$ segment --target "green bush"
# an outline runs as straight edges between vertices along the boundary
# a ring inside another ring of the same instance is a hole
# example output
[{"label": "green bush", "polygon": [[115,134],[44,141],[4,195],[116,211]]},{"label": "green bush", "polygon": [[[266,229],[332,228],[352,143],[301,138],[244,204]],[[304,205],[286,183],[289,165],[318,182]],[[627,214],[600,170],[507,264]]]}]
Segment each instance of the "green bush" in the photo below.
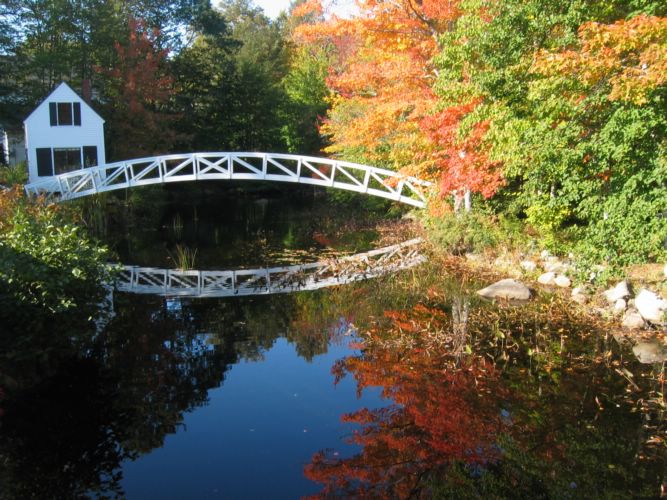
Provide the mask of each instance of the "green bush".
[{"label": "green bush", "polygon": [[0,167],[0,184],[8,186],[21,185],[27,183],[28,179],[28,170],[25,162],[22,162],[14,166],[4,166]]},{"label": "green bush", "polygon": [[484,212],[474,211],[455,214],[450,212],[440,217],[430,217],[425,221],[432,242],[447,252],[458,255],[470,252],[479,253],[491,249],[496,249],[500,247],[513,248],[519,245],[527,244],[527,238],[523,232],[523,225],[517,220],[490,215]]},{"label": "green bush", "polygon": [[103,285],[111,280],[111,268],[107,263],[108,251],[87,237],[67,213],[47,205],[25,201],[16,190],[0,193],[0,294],[0,317],[5,325],[33,325],[37,322],[53,321],[53,315],[73,314],[79,317],[91,318],[97,314],[98,305],[103,301],[106,291]]}]

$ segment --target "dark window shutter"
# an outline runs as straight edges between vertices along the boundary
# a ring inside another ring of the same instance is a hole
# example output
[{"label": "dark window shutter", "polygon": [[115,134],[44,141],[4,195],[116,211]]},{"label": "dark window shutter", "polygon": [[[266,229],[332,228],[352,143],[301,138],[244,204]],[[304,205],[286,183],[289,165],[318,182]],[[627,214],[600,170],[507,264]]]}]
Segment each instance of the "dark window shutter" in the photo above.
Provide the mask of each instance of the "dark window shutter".
[{"label": "dark window shutter", "polygon": [[79,102],[75,102],[74,104],[73,102],[73,107],[74,125],[76,126],[80,126],[81,124],[81,105]]},{"label": "dark window shutter", "polygon": [[90,167],[98,165],[97,152],[97,146],[84,146],[83,149],[84,167]]},{"label": "dark window shutter", "polygon": [[58,122],[57,119],[57,106],[55,102],[50,102],[49,105],[50,121],[50,125],[53,126],[57,126]]},{"label": "dark window shutter", "polygon": [[53,168],[51,152],[51,148],[36,148],[37,160],[37,166],[38,176],[53,176]]}]

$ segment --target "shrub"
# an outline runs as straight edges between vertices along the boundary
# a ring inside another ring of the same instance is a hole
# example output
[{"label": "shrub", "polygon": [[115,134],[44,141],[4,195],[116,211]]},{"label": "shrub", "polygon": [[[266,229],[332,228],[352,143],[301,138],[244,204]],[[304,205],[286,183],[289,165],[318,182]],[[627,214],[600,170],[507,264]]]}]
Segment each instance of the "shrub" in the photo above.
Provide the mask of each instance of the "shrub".
[{"label": "shrub", "polygon": [[14,166],[6,166],[0,167],[0,184],[8,186],[21,185],[27,183],[28,177],[28,172],[26,162],[22,162]]},{"label": "shrub", "polygon": [[108,254],[107,250],[88,238],[74,222],[70,213],[40,202],[27,202],[17,189],[0,192],[0,315],[4,325],[28,325],[52,320],[53,316],[76,311],[76,315],[91,318],[97,314],[98,305],[103,301],[106,291],[103,285],[111,279],[111,267],[106,263]]}]

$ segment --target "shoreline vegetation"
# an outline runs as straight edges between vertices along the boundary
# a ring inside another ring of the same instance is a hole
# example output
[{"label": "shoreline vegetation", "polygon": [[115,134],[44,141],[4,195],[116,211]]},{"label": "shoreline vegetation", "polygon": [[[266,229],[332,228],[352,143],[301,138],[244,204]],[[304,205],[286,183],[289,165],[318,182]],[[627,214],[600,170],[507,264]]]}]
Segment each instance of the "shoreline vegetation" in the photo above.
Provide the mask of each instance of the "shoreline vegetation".
[{"label": "shoreline vegetation", "polygon": [[[159,383],[167,392],[190,388],[182,360],[194,360],[207,382],[192,393],[202,405],[223,374],[206,358],[147,355],[147,337],[163,353],[168,299],[150,297],[137,309],[122,295],[115,326],[106,284],[113,279],[111,247],[151,266],[155,257],[184,270],[248,254],[259,261],[308,259],[320,251],[332,255],[424,237],[431,260],[397,275],[276,300],[277,308],[251,308],[242,314],[195,300],[185,305],[218,325],[225,322],[272,333],[256,345],[264,347],[283,335],[289,342],[305,331],[301,346],[311,356],[328,350],[331,339],[320,327],[343,315],[360,352],[333,366],[334,377],[354,376],[360,390],[378,386],[392,403],[387,409],[358,411],[343,417],[366,428],[354,437],[363,450],[349,459],[320,452],[304,470],[306,477],[325,484],[324,497],[350,489],[348,496],[487,498],[656,497],[667,492],[665,365],[667,358],[667,3],[663,0],[430,0],[358,1],[358,16],[340,17],[330,10],[337,1],[295,0],[278,19],[270,19],[251,0],[193,1],[123,0],[13,1],[0,4],[0,132],[15,145],[24,119],[61,82],[66,82],[105,119],[106,162],[185,152],[210,151],[266,151],[321,156],[385,168],[433,182],[428,208],[418,213],[384,200],[334,190],[271,191],[261,184],[228,191],[213,184],[154,186],[59,205],[26,199],[20,188],[27,176],[25,165],[6,167],[11,151],[0,154],[0,418],[15,396],[49,378],[71,359],[89,362],[78,348],[97,344],[115,374],[133,374],[132,383],[152,384],[162,365],[175,358],[173,382]],[[199,325],[184,313],[172,335],[196,339]],[[222,343],[197,350],[226,359],[225,367],[240,359]],[[167,399],[165,435],[177,431],[181,410]],[[293,214],[269,209],[275,191],[295,202]],[[33,473],[24,463],[23,439],[16,439],[17,474]],[[221,219],[244,227],[232,240]],[[145,371],[126,370],[144,357]],[[161,418],[151,405],[146,423]],[[56,378],[54,386],[81,398]],[[217,221],[198,225],[203,212]],[[87,460],[94,446],[75,452]],[[117,383],[103,404],[116,399]],[[70,467],[56,462],[58,476]],[[136,392],[153,403],[151,392]]]}]

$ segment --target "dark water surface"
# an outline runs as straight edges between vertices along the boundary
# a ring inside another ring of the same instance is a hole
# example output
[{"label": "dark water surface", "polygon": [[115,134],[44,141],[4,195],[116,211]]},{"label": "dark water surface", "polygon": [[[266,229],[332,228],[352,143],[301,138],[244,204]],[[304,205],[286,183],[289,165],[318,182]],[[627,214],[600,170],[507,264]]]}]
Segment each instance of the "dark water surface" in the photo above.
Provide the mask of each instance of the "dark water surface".
[{"label": "dark water surface", "polygon": [[[401,498],[655,498],[660,496],[665,474],[663,366],[640,365],[626,349],[619,347],[608,333],[551,296],[522,307],[496,307],[474,299],[475,286],[462,277],[442,277],[442,270],[428,263],[417,270],[343,286],[291,294],[217,299],[176,298],[115,292],[107,318],[89,331],[30,331],[3,346],[0,403],[0,497],[5,498],[298,498],[305,495]],[[312,196],[312,192],[210,190],[149,190],[126,206],[117,197],[105,200],[107,212],[91,217],[90,226],[112,246],[123,264],[175,267],[177,248],[197,249],[194,266],[207,270],[313,261],[337,251],[365,251],[377,244],[379,232],[344,210]]]}]

